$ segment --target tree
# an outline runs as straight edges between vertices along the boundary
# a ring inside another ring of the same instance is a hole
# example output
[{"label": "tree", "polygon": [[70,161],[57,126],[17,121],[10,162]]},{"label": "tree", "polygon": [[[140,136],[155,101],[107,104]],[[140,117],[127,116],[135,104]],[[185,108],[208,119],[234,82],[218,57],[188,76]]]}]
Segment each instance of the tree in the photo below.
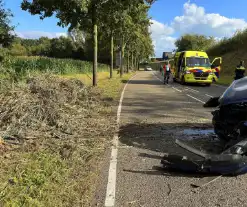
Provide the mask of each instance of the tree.
[{"label": "tree", "polygon": [[65,58],[72,57],[75,50],[76,49],[74,43],[73,45],[73,41],[69,38],[65,37],[58,37],[60,38],[55,38],[51,40],[51,51],[50,55],[53,57],[61,58]]},{"label": "tree", "polygon": [[14,56],[27,56],[28,54],[28,52],[26,48],[19,43],[13,43],[10,48],[9,51],[10,54]]},{"label": "tree", "polygon": [[10,19],[13,15],[11,14],[10,10],[7,10],[3,8],[3,2],[4,1],[0,0],[0,45],[3,45],[1,46],[6,47],[10,45],[14,38],[14,37],[15,36],[10,33],[13,32],[14,27],[10,25]]},{"label": "tree", "polygon": [[55,14],[58,19],[59,19],[58,24],[60,26],[69,26],[70,31],[76,28],[82,29],[83,28],[91,28],[94,34],[94,45],[95,51],[93,69],[93,86],[97,85],[97,75],[96,77],[97,71],[97,17],[96,13],[97,7],[105,1],[101,0],[98,1],[94,0],[86,1],[88,0],[66,0],[60,1],[52,0],[48,1],[44,0],[38,0],[30,2],[27,0],[23,0],[22,5],[22,9],[28,11],[34,15],[39,15],[41,19],[53,16]]},{"label": "tree", "polygon": [[[99,24],[99,31],[102,31],[107,38],[110,42],[111,68],[110,73],[110,77],[112,77],[113,63],[114,52],[114,48],[121,51],[121,58],[120,75],[124,74],[123,73],[123,68],[125,53],[127,53],[127,72],[130,64],[130,57],[131,51],[131,47],[125,48],[130,44],[130,40],[138,37],[134,35],[135,31],[142,27],[146,27],[149,23],[148,17],[147,19],[149,6],[143,3],[147,1],[148,5],[149,5],[155,1],[132,0],[118,1],[114,0],[110,0],[105,4],[103,5],[102,9],[102,13],[100,14],[101,18],[101,24]],[[147,21],[142,21],[145,19]]]},{"label": "tree", "polygon": [[[69,30],[76,28],[85,31],[90,31],[90,34],[92,34],[94,53],[93,76],[93,86],[97,85],[97,79],[98,41],[98,26],[101,22],[101,14],[107,10],[104,10],[104,5],[111,2],[117,7],[116,11],[120,14],[126,10],[130,6],[136,6],[141,3],[144,4],[143,0],[89,0],[66,0],[60,1],[52,0],[48,1],[44,0],[38,0],[30,2],[27,0],[23,0],[22,5],[22,9],[28,11],[32,14],[36,14],[40,16],[41,20],[47,17],[51,17],[54,13],[59,20],[58,25],[63,26],[69,26]],[[152,3],[154,0],[149,0],[148,3]],[[121,48],[124,49],[124,47]]]},{"label": "tree", "polygon": [[209,37],[202,35],[187,34],[185,35],[184,35],[175,42],[175,44],[178,49],[177,49],[178,51],[191,50],[205,50],[214,45],[216,41],[215,41],[214,37]]}]

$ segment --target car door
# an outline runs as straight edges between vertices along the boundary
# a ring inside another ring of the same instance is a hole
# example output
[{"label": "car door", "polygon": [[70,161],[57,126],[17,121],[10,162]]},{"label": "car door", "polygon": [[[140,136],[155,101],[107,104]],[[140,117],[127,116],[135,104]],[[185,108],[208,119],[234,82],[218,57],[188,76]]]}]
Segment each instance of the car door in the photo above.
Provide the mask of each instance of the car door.
[{"label": "car door", "polygon": [[212,61],[211,66],[212,71],[214,74],[214,78],[216,82],[220,77],[220,73],[222,65],[222,59],[221,57],[217,57]]},{"label": "car door", "polygon": [[185,64],[184,59],[184,53],[181,53],[179,57],[178,66],[178,74],[177,75],[180,80],[181,80],[184,66],[183,64]]}]

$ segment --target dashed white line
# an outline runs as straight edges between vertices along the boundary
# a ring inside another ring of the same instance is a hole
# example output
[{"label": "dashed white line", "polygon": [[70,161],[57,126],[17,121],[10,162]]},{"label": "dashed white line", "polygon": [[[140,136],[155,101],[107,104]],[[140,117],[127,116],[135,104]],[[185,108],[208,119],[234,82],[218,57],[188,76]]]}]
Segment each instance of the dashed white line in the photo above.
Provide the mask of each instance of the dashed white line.
[{"label": "dashed white line", "polygon": [[155,75],[154,76],[155,78],[161,82],[164,82],[162,80]]},{"label": "dashed white line", "polygon": [[[113,144],[111,154],[110,164],[109,168],[108,179],[106,194],[105,201],[105,207],[114,207],[115,203],[116,184],[117,168],[117,164],[118,146],[118,141],[119,143],[118,136],[118,131],[117,131],[113,139]],[[120,117],[122,108],[122,104],[125,90],[130,80],[131,80],[136,76],[133,76],[125,85],[121,94],[117,114],[117,121],[118,129],[119,131]]]},{"label": "dashed white line", "polygon": [[[163,83],[163,80],[161,79],[153,72],[153,76],[158,80]],[[169,85],[169,84],[168,83],[168,85]]]},{"label": "dashed white line", "polygon": [[206,94],[205,95],[211,98],[213,98],[213,96]]},{"label": "dashed white line", "polygon": [[205,102],[192,96],[188,94],[186,94],[187,96],[202,103],[206,103]]},{"label": "dashed white line", "polygon": [[[202,103],[204,104],[205,102],[199,99],[197,99],[197,98],[192,96],[188,94],[186,94],[187,96]],[[181,93],[183,91],[181,90],[180,90],[172,86],[173,89]],[[197,91],[188,87],[185,87],[188,89],[196,92],[200,92],[198,91]],[[161,82],[164,82],[158,78],[153,72],[153,76],[154,75],[156,79],[160,80]],[[169,83],[168,85],[170,86]]]},{"label": "dashed white line", "polygon": [[182,91],[174,87],[172,87],[173,89],[179,92],[183,92]]},{"label": "dashed white line", "polygon": [[198,93],[200,91],[196,90],[192,89],[193,88],[186,87],[186,89],[193,91]]}]

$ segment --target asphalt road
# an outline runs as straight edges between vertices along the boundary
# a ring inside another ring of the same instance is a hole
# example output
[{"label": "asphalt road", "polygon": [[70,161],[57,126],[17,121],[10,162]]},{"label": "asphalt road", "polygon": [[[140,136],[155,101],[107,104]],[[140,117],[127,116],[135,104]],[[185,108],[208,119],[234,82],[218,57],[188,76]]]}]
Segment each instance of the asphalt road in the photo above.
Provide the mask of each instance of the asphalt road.
[{"label": "asphalt road", "polygon": [[[201,179],[201,176],[171,172],[160,170],[160,159],[167,153],[171,153],[187,155],[189,153],[175,145],[175,139],[178,138],[189,142],[199,148],[205,148],[212,151],[217,151],[217,147],[213,147],[212,143],[216,143],[215,136],[211,132],[212,128],[211,123],[212,116],[210,112],[213,109],[206,109],[202,107],[203,103],[208,100],[211,96],[220,96],[226,88],[213,85],[211,87],[201,86],[183,86],[176,83],[171,83],[165,86],[162,82],[162,77],[157,72],[139,72],[126,88],[121,115],[121,124],[119,138],[119,146],[117,166],[116,196],[115,205],[117,207],[133,206],[154,207],[175,207],[225,206],[247,206],[247,198],[246,196],[247,184],[246,176],[232,177],[223,177],[202,188],[194,189],[190,184]],[[96,200],[97,206],[103,206],[105,191],[97,194]],[[106,182],[103,180],[108,177],[103,175],[100,189],[104,189]],[[197,129],[201,130],[198,134]]]}]

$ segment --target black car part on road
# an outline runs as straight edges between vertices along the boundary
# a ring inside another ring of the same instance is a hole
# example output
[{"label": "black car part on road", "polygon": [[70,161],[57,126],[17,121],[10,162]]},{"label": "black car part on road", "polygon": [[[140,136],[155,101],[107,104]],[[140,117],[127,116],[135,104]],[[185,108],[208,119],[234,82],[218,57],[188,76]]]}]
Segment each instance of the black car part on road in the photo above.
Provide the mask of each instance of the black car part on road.
[{"label": "black car part on road", "polygon": [[225,150],[221,153],[216,155],[203,152],[188,145],[176,139],[176,144],[185,149],[201,157],[200,159],[191,158],[187,156],[173,155],[168,155],[164,156],[161,162],[164,168],[169,169],[184,171],[184,172],[197,173],[217,174],[224,175],[236,175],[243,174],[247,172],[247,156],[244,155],[247,151],[247,138],[237,143]]}]

